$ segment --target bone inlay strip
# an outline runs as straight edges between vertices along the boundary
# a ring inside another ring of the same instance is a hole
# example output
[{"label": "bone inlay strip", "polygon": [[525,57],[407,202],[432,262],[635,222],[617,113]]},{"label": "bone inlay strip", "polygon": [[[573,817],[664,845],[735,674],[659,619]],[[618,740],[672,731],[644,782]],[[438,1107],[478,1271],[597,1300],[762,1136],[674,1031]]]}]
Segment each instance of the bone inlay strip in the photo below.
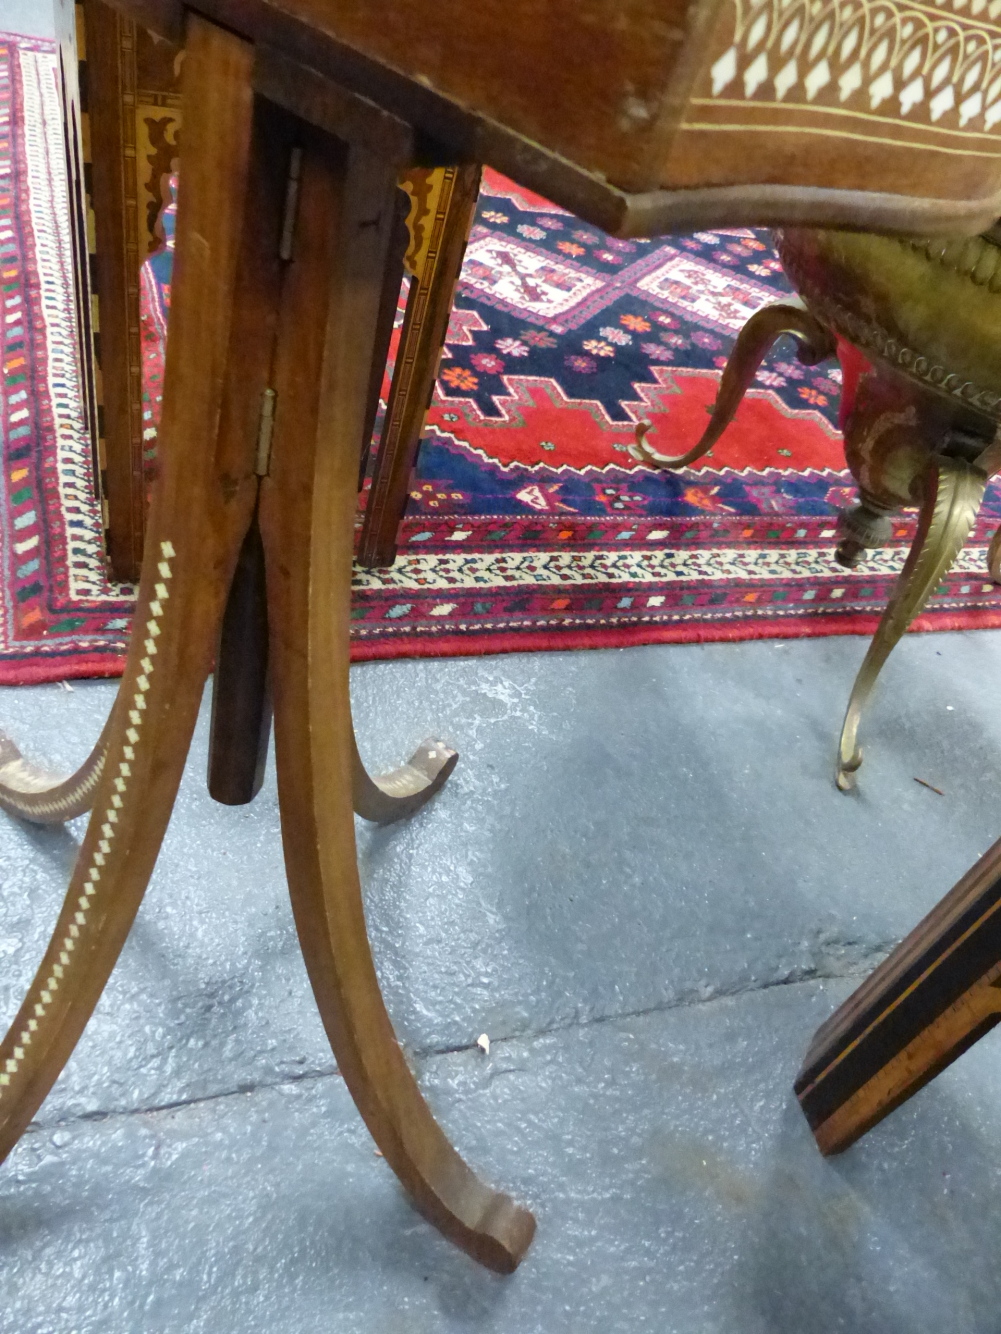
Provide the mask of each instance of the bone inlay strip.
[{"label": "bone inlay strip", "polygon": [[104,814],[100,830],[101,836],[85,873],[85,883],[77,901],[77,909],[60,946],[60,952],[34,1006],[33,1014],[18,1036],[12,1053],[0,1071],[0,1101],[25,1058],[25,1052],[61,985],[66,969],[70,966],[82,929],[86,927],[105,863],[114,843],[119,812],[132,775],[131,762],[140,738],[150,681],[155,670],[156,641],[160,635],[164,604],[169,598],[168,583],[172,576],[171,564],[176,553],[169,540],[159,543],[162,559],[158,564],[158,572],[161,577],[155,588],[156,600],[151,603],[151,616],[146,624],[145,653],[128,714],[130,725],[126,732],[127,741],[114,785],[116,789]]}]

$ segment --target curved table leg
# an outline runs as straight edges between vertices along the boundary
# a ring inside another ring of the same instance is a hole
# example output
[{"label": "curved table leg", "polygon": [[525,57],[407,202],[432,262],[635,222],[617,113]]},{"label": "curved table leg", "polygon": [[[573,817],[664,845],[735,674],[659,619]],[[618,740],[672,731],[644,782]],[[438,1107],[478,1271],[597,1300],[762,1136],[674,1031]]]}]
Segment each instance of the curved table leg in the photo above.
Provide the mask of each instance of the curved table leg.
[{"label": "curved table leg", "polygon": [[843,791],[851,791],[864,755],[856,740],[861,717],[885,660],[960,552],[973,526],[988,479],[980,469],[964,461],[938,456],[931,460],[925,480],[925,493],[914,541],[877,630],[869,646],[851,693],[840,739],[836,769],[836,785]]},{"label": "curved table leg", "polygon": [[260,512],[267,568],[276,752],[285,861],[293,910],[312,988],[341,1073],[381,1152],[424,1215],[470,1255],[498,1272],[516,1267],[535,1232],[532,1215],[480,1181],[453,1148],[426,1105],[397,1040],[383,1001],[368,940],[357,868],[352,801],[354,759],[349,692],[350,584],[358,457],[382,272],[393,213],[394,171],[359,150],[313,135],[307,142],[301,178],[295,253],[275,365],[277,406],[272,474],[262,482]]},{"label": "curved table leg", "polygon": [[[225,805],[243,805],[252,801],[261,788],[271,730],[272,708],[268,676],[267,597],[264,554],[256,513],[242,544],[223,615],[213,680],[207,784],[211,797]],[[443,742],[428,738],[403,766],[373,778],[364,767],[354,736],[353,795],[355,812],[363,818],[382,825],[398,821],[416,812],[441,790],[456,765],[458,755]],[[0,804],[4,804],[3,770],[0,766]],[[0,763],[4,754],[4,737],[0,733]],[[41,770],[32,770],[24,782],[31,781]]]},{"label": "curved table leg", "polygon": [[423,742],[406,763],[391,771],[375,777],[369,775],[359,754],[356,739],[352,730],[352,782],[354,811],[363,819],[379,824],[394,823],[416,812],[440,791],[456,766],[458,754],[441,741],[430,738]]},{"label": "curved table leg", "polygon": [[97,742],[87,759],[73,774],[67,777],[58,775],[24,757],[12,739],[0,731],[0,808],[17,817],[39,824],[53,824],[64,823],[85,813],[92,808],[100,778],[104,769],[109,741],[112,732],[118,700],[123,697],[121,687],[116,702]]},{"label": "curved table leg", "polygon": [[668,456],[655,451],[646,438],[653,425],[646,421],[638,423],[635,430],[635,444],[630,447],[630,454],[641,463],[660,469],[673,470],[686,466],[702,457],[713,447],[732,420],[739,405],[751,384],[765,355],[781,335],[789,334],[796,340],[798,360],[812,366],[835,352],[833,336],[802,306],[789,301],[764,307],[753,315],[741,329],[721,377],[718,394],[708,426],[698,442],[688,450],[678,456]]},{"label": "curved table leg", "polygon": [[106,760],[94,794],[94,809],[53,936],[25,1000],[0,1047],[0,1159],[10,1151],[67,1061],[110,975],[145,891],[175,799],[211,659],[224,596],[249,513],[246,490],[227,467],[226,486],[221,485],[215,445],[216,424],[226,419],[224,388],[251,130],[250,47],[225,32],[192,17],[184,73],[185,106],[190,112],[178,222],[177,263],[162,426],[164,466],[156,487],[128,662],[108,732]]}]

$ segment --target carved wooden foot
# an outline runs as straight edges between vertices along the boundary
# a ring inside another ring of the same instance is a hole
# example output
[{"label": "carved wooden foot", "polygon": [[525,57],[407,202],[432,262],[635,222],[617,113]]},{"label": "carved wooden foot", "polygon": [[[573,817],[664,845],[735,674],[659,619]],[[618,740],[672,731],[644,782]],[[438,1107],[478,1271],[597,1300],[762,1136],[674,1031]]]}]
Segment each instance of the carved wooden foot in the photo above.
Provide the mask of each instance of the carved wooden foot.
[{"label": "carved wooden foot", "polygon": [[421,808],[444,786],[458,762],[458,754],[440,740],[428,739],[422,743],[406,763],[393,770],[372,778],[365,769],[355,742],[353,764],[353,800],[355,812],[364,819],[379,824],[393,823],[409,816]]},{"label": "carved wooden foot", "polygon": [[67,777],[57,775],[23,756],[12,739],[0,731],[0,808],[15,816],[39,824],[54,824],[63,823],[84,814],[92,808],[99,781],[103,771],[114,718],[114,708],[97,743],[88,757],[76,772]]},{"label": "carved wooden foot", "polygon": [[531,1214],[483,1183],[460,1158],[434,1119],[405,1061],[383,1002],[368,942],[356,863],[352,795],[358,765],[351,724],[348,677],[351,568],[358,460],[381,284],[394,210],[394,172],[365,152],[306,132],[294,257],[284,295],[274,379],[277,403],[271,473],[261,484],[260,518],[266,560],[277,767],[287,874],[300,941],[316,999],[340,1070],[377,1144],[422,1213],[477,1260],[501,1272],[514,1269],[531,1240],[535,1225]]},{"label": "carved wooden foot", "polygon": [[798,360],[810,366],[834,354],[835,344],[832,335],[801,305],[792,300],[765,307],[754,314],[742,328],[722,374],[717,397],[708,426],[697,443],[680,455],[670,456],[660,453],[650,445],[647,436],[653,425],[649,422],[638,422],[635,432],[635,444],[630,447],[630,454],[640,462],[660,469],[675,470],[695,462],[710,450],[733,419],[739,405],[753,381],[763,359],[777,339],[786,333],[796,340]]}]

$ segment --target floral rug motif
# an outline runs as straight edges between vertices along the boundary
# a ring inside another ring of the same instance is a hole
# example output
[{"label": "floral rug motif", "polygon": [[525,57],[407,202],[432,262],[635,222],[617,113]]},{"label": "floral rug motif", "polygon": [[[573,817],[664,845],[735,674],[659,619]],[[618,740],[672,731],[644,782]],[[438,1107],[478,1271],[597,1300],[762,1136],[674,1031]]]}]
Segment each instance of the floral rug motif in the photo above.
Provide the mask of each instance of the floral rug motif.
[{"label": "floral rug motif", "polygon": [[[611,239],[540,198],[487,170],[412,488],[397,561],[390,570],[356,572],[353,632],[356,659],[874,631],[915,527],[912,513],[895,525],[893,544],[850,573],[834,562],[836,512],[856,498],[836,426],[842,377],[835,361],[807,369],[796,360],[791,339],[777,343],[728,431],[702,462],[679,473],[660,473],[636,463],[627,452],[637,421],[652,421],[651,443],[662,453],[680,453],[702,434],[733,339],[752,312],[790,292],[767,233],[743,229],[648,241]],[[1001,517],[1001,490],[991,487],[972,540],[916,625],[920,630],[1001,626],[1001,593],[986,577],[985,548]]]},{"label": "floral rug motif", "polygon": [[[850,573],[834,562],[836,512],[856,497],[836,426],[842,378],[836,362],[804,368],[785,339],[770,353],[731,427],[701,464],[676,474],[644,468],[627,453],[637,421],[652,422],[651,442],[663,453],[681,453],[704,430],[721,371],[738,330],[754,311],[790,292],[767,233],[741,229],[646,241],[612,239],[488,169],[485,179],[402,529],[398,560],[389,571],[355,571],[352,654],[355,660],[687,641],[873,632],[915,529],[913,513],[895,524],[893,543]],[[1001,626],[1001,593],[986,577],[986,545],[1001,519],[1001,489],[991,487],[971,541],[916,625],[920,630]],[[163,218],[166,248],[146,263],[142,279],[147,459],[154,470],[173,248],[174,207]]]}]

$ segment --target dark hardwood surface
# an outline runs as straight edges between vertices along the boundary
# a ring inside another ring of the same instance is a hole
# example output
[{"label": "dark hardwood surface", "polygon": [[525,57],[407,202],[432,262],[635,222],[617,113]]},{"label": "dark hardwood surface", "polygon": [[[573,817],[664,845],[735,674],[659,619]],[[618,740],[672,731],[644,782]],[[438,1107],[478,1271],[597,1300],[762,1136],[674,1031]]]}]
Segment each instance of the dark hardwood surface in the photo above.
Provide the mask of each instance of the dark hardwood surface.
[{"label": "dark hardwood surface", "polygon": [[[840,105],[832,83],[833,106],[817,109],[804,92],[784,105],[740,92],[752,85],[742,67],[727,98],[714,99],[721,42],[737,42],[738,0],[654,4],[644,0],[513,0],[469,6],[446,0],[431,6],[412,0],[197,0],[191,8],[343,87],[360,93],[448,148],[448,160],[487,163],[614,235],[650,235],[730,224],[848,226],[923,234],[980,231],[1001,215],[1001,172],[996,125],[991,133],[909,121],[884,102],[882,115]],[[170,40],[181,41],[184,7],[179,0],[114,0],[116,6]],[[975,36],[1001,29],[980,23]]]},{"label": "dark hardwood surface", "polygon": [[798,1098],[823,1152],[841,1152],[941,1071],[1001,1019],[1001,842],[994,845],[816,1033],[795,1084]]}]

